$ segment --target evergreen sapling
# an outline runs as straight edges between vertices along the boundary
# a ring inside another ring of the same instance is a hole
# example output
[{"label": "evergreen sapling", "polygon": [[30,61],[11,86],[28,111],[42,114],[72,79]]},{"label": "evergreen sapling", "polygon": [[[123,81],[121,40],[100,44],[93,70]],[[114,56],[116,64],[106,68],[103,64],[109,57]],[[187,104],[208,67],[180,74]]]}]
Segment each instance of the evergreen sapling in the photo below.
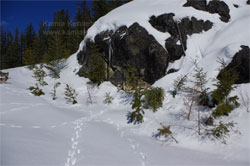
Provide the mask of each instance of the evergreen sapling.
[{"label": "evergreen sapling", "polygon": [[164,97],[164,90],[161,88],[155,87],[157,88],[150,88],[144,91],[146,92],[144,92],[145,98],[145,103],[146,107],[150,108],[154,112],[156,112],[161,106],[162,108]]},{"label": "evergreen sapling", "polygon": [[104,103],[108,104],[112,104],[113,99],[114,99],[110,94],[110,92],[106,93],[105,94],[105,98]]},{"label": "evergreen sapling", "polygon": [[48,83],[44,81],[44,79],[47,75],[45,71],[43,70],[44,66],[45,65],[41,64],[38,66],[40,67],[34,66],[33,70],[33,74],[32,78],[33,76],[37,81],[39,84],[39,85],[43,86],[48,85]]},{"label": "evergreen sapling", "polygon": [[227,116],[234,108],[239,106],[238,100],[238,96],[237,95],[230,97],[229,96],[230,92],[236,88],[237,87],[233,85],[238,77],[238,74],[232,69],[226,69],[226,66],[224,61],[220,59],[221,67],[219,70],[219,75],[218,75],[216,83],[213,85],[217,88],[212,92],[212,97],[215,104],[217,104],[217,107],[213,114],[214,117],[217,117],[225,115]]},{"label": "evergreen sapling", "polygon": [[144,122],[143,117],[144,113],[143,106],[144,100],[142,98],[143,94],[141,90],[136,90],[134,93],[132,104],[132,108],[134,111],[132,112],[128,112],[127,117],[128,123],[130,123],[137,124],[142,123]]},{"label": "evergreen sapling", "polygon": [[65,100],[66,98],[67,102],[71,102],[73,104],[77,104],[78,103],[76,99],[77,95],[78,95],[75,90],[76,89],[74,89],[67,84],[66,83],[65,92]]},{"label": "evergreen sapling", "polygon": [[59,82],[55,83],[55,84],[51,93],[50,93],[52,97],[52,100],[56,100],[57,96],[56,98],[56,90],[61,84],[62,83]]},{"label": "evergreen sapling", "polygon": [[185,75],[177,77],[176,81],[175,79],[173,85],[174,89],[172,93],[173,98],[175,98],[176,95],[178,91],[180,91],[184,89],[186,87],[184,87],[187,81],[187,75]]}]

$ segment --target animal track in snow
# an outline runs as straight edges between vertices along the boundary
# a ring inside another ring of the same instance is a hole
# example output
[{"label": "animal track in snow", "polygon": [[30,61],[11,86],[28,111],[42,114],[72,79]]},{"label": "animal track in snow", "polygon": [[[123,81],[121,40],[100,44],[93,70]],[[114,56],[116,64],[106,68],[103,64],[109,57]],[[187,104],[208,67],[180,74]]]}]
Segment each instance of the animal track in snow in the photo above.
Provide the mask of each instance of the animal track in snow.
[{"label": "animal track in snow", "polygon": [[68,156],[66,161],[65,166],[74,166],[76,164],[77,160],[76,155],[80,154],[81,152],[79,148],[78,147],[78,139],[80,138],[80,134],[79,134],[82,130],[83,120],[84,120],[86,119],[82,118],[77,120],[76,121],[72,123],[75,124],[74,131],[75,131],[72,138],[71,139],[71,148],[68,152]]},{"label": "animal track in snow", "polygon": [[139,155],[140,156],[140,160],[143,166],[147,165],[146,164],[146,155],[142,152],[138,151],[139,145],[140,144],[136,144],[134,140],[130,138],[127,138],[127,140],[131,145],[131,147],[134,152],[135,153]]}]

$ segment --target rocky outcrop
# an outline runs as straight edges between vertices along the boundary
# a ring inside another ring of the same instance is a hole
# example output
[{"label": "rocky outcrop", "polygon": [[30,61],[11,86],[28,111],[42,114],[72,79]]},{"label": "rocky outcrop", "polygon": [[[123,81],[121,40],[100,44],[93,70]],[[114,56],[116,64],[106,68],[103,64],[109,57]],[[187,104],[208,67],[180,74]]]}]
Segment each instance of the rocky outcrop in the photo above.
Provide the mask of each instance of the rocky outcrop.
[{"label": "rocky outcrop", "polygon": [[[103,53],[103,57],[109,68],[112,68],[113,74],[110,74],[108,79],[114,84],[116,85],[120,84],[126,80],[125,76],[128,68],[134,68],[136,76],[147,82],[151,84],[165,75],[168,64],[169,55],[163,47],[157,42],[153,36],[149,34],[146,30],[137,23],[135,23],[128,28],[125,26],[120,27],[118,30],[114,32],[110,31],[102,32],[96,36],[94,41],[97,46],[101,48],[101,52]],[[91,41],[87,41],[84,49],[79,52],[77,56],[79,62],[84,66],[79,70],[79,75],[83,75],[83,70],[87,71],[89,67],[87,62],[91,53],[89,48],[91,44]]]},{"label": "rocky outcrop", "polygon": [[[157,17],[153,16],[151,17],[149,22],[153,27],[162,32],[167,32],[172,36],[166,40],[165,49],[157,42],[155,38],[146,31],[147,30],[137,23],[135,23],[129,27],[122,26],[115,31],[104,31],[96,35],[94,41],[86,40],[85,47],[77,55],[79,62],[82,66],[78,74],[86,77],[86,74],[91,67],[88,63],[88,59],[90,59],[91,53],[91,45],[95,44],[99,48],[107,67],[109,68],[106,79],[111,81],[113,84],[118,85],[126,81],[126,76],[129,68],[135,69],[135,75],[151,85],[157,80],[164,76],[165,76],[169,61],[170,63],[178,59],[185,54],[187,38],[187,35],[191,35],[195,33],[198,33],[209,30],[213,24],[209,21],[198,20],[194,17],[190,18],[184,18],[178,22],[173,19],[174,15],[173,13],[169,13]],[[173,70],[170,72],[174,72],[177,70]]]},{"label": "rocky outcrop", "polygon": [[246,83],[250,83],[250,50],[248,46],[241,46],[241,50],[235,54],[232,60],[228,65],[226,68],[226,70],[228,69],[232,69],[238,73],[238,79],[236,81],[237,84]]},{"label": "rocky outcrop", "polygon": [[215,0],[209,1],[208,5],[206,1],[207,0],[197,0],[199,1],[193,0],[187,0],[187,3],[186,3],[182,6],[186,7],[190,7],[190,6],[198,10],[206,11],[213,14],[216,13],[220,15],[220,17],[221,21],[226,22],[228,22],[230,19],[230,10],[226,3],[222,1],[218,0]]},{"label": "rocky outcrop", "polygon": [[191,35],[195,33],[199,33],[203,31],[207,31],[212,28],[213,24],[213,23],[209,21],[197,20],[196,18],[192,17],[191,19],[186,17],[177,22],[172,18],[176,15],[172,13],[168,13],[170,14],[164,14],[157,17],[153,16],[151,17],[149,21],[152,26],[159,31],[163,32],[167,32],[172,36],[167,39],[166,40],[165,46],[170,56],[169,62],[170,61],[174,61],[180,59],[182,55],[185,55],[185,51],[187,48],[186,44],[187,40],[187,35]]}]

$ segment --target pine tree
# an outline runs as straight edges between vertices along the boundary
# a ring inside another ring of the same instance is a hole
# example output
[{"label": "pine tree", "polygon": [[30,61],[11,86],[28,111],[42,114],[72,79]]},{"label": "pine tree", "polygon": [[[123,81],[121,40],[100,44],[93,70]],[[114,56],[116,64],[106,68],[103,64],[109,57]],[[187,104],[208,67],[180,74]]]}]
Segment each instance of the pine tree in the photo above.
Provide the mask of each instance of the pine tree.
[{"label": "pine tree", "polygon": [[125,3],[121,0],[112,0],[108,2],[108,6],[109,10],[110,11],[124,4]]},{"label": "pine tree", "polygon": [[25,36],[22,32],[21,34],[20,39],[20,49],[21,63],[23,65],[25,65],[24,60],[25,44],[26,46],[25,41]]},{"label": "pine tree", "polygon": [[38,66],[34,66],[33,70],[33,74],[32,78],[33,76],[37,81],[39,84],[39,85],[43,86],[48,85],[47,81],[46,83],[44,79],[47,75],[43,68],[45,67],[43,66],[45,65],[41,64]]},{"label": "pine tree", "polygon": [[7,41],[7,33],[0,27],[1,38],[0,39],[1,48],[0,57],[0,69],[4,69],[5,65],[4,59],[6,55],[7,45],[8,44]]},{"label": "pine tree", "polygon": [[74,18],[75,24],[76,22],[76,27],[75,27],[77,31],[78,35],[77,36],[77,43],[80,43],[83,39],[87,32],[87,29],[92,25],[91,10],[87,3],[87,1],[81,1],[77,3],[78,6],[76,14]]},{"label": "pine tree", "polygon": [[136,90],[134,89],[138,88],[140,81],[140,77],[139,79],[136,75],[136,68],[128,64],[126,68],[127,68],[126,71],[125,77],[126,79],[126,83],[125,81],[126,86],[127,86],[132,90]]},{"label": "pine tree", "polygon": [[137,124],[142,123],[144,122],[143,117],[144,113],[145,113],[143,109],[143,105],[144,101],[142,98],[143,94],[141,90],[137,89],[138,90],[135,90],[133,97],[132,105],[132,109],[135,111],[131,112],[128,112],[127,117],[128,123],[130,123]]},{"label": "pine tree", "polygon": [[105,79],[105,70],[106,72],[105,66],[105,62],[102,57],[102,53],[101,55],[99,48],[95,46],[91,46],[91,54],[88,63],[89,67],[90,65],[90,70],[88,71],[87,76],[90,80],[91,82],[89,83],[97,84],[99,86]]},{"label": "pine tree", "polygon": [[39,63],[43,62],[44,60],[44,54],[48,52],[48,36],[47,31],[48,33],[48,27],[45,21],[41,21],[40,24],[39,31],[38,29],[37,41],[35,41],[35,45],[37,53],[37,57],[36,58]]},{"label": "pine tree", "polygon": [[158,129],[158,133],[154,134],[153,136],[157,138],[160,137],[164,136],[166,139],[166,141],[176,141],[174,142],[178,143],[177,139],[173,136],[173,132],[171,131],[170,126],[166,126],[161,123],[160,124],[162,128],[160,128]]},{"label": "pine tree", "polygon": [[54,13],[53,19],[53,23],[49,30],[54,33],[51,37],[52,38],[54,38],[56,35],[62,42],[61,44],[65,51],[66,49],[67,51],[68,54],[65,56],[68,56],[76,50],[71,50],[72,48],[72,39],[70,34],[69,36],[71,29],[72,31],[71,23],[68,10],[66,10],[62,9]]},{"label": "pine tree", "polygon": [[238,96],[229,97],[230,92],[236,88],[237,87],[233,85],[237,79],[238,78],[238,74],[232,69],[225,69],[226,67],[226,65],[224,61],[222,60],[220,60],[221,67],[219,70],[219,74],[217,78],[218,79],[214,85],[216,88],[212,93],[212,97],[215,103],[218,105],[214,113],[213,114],[215,117],[224,115],[228,115],[235,107],[239,106],[238,100]]},{"label": "pine tree", "polygon": [[30,22],[26,28],[24,34],[24,50],[28,49],[26,48],[30,48],[34,49],[34,44],[33,46],[36,34],[33,26]]},{"label": "pine tree", "polygon": [[60,78],[60,72],[66,65],[66,61],[65,59],[68,53],[66,49],[64,48],[62,40],[60,36],[58,35],[53,35],[55,36],[51,36],[50,40],[49,38],[49,42],[48,55],[47,52],[44,56],[45,61],[47,65],[46,64],[46,68],[50,71],[50,76],[52,76],[52,78]]},{"label": "pine tree", "polygon": [[172,93],[173,97],[174,98],[178,91],[183,90],[185,85],[187,81],[187,75],[182,75],[184,76],[180,76],[176,78],[178,79],[174,80],[174,84],[173,85],[174,89]]},{"label": "pine tree", "polygon": [[29,65],[29,69],[33,69],[36,63],[35,59],[36,55],[34,50],[30,48],[27,48],[24,52],[24,63],[25,65]]},{"label": "pine tree", "polygon": [[45,94],[42,90],[42,88],[41,90],[36,82],[36,86],[34,86],[36,87],[32,86],[28,88],[31,92],[33,94],[36,96],[38,96],[45,95]]},{"label": "pine tree", "polygon": [[209,137],[210,135],[214,138],[221,141],[222,143],[226,144],[226,139],[229,135],[230,131],[233,130],[234,126],[234,122],[222,123],[224,122],[220,121],[219,124],[215,125],[215,127],[211,129],[206,130],[206,133]]},{"label": "pine tree", "polygon": [[16,30],[15,34],[15,38],[14,39],[11,32],[8,32],[7,39],[7,47],[5,56],[3,57],[4,63],[4,68],[11,68],[20,66],[20,57],[18,52],[19,50],[18,36],[18,32]]},{"label": "pine tree", "polygon": [[105,15],[109,12],[109,9],[108,4],[106,0],[92,0],[92,6],[93,16],[93,20],[95,21],[99,18]]},{"label": "pine tree", "polygon": [[161,88],[155,87],[157,88],[152,88],[148,89],[144,92],[145,98],[145,103],[147,106],[148,107],[152,109],[154,113],[155,112],[156,112],[158,108],[162,107],[164,98],[164,90]]},{"label": "pine tree", "polygon": [[56,90],[60,85],[62,83],[59,82],[55,83],[55,84],[51,93],[50,93],[52,97],[52,100],[56,100],[57,96],[56,98]]},{"label": "pine tree", "polygon": [[[194,99],[198,99],[198,104],[203,106],[207,105],[208,101],[207,93],[208,89],[206,86],[207,81],[206,74],[203,70],[203,68],[198,67],[198,66],[195,62],[195,73],[193,77],[194,77],[194,81],[192,81],[194,85],[194,88],[191,90],[194,92],[192,92],[195,96],[191,97]],[[201,121],[200,114],[200,110],[198,107],[197,114],[197,119],[198,133],[200,136],[201,132]],[[190,112],[189,115],[190,117]]]},{"label": "pine tree", "polygon": [[203,105],[203,106],[207,105],[208,101],[208,96],[207,94],[208,88],[206,88],[207,81],[208,83],[206,76],[207,78],[205,71],[204,73],[203,68],[198,67],[196,63],[194,78],[193,85],[194,83],[194,89],[193,89],[195,93],[197,93],[199,95],[199,99],[198,104]]},{"label": "pine tree", "polygon": [[104,102],[106,104],[112,104],[113,99],[115,99],[109,94],[111,93],[105,93],[105,97]]},{"label": "pine tree", "polygon": [[71,102],[73,104],[77,104],[77,102],[76,98],[77,94],[75,90],[67,84],[66,83],[65,94],[65,100],[66,98],[67,102]]}]

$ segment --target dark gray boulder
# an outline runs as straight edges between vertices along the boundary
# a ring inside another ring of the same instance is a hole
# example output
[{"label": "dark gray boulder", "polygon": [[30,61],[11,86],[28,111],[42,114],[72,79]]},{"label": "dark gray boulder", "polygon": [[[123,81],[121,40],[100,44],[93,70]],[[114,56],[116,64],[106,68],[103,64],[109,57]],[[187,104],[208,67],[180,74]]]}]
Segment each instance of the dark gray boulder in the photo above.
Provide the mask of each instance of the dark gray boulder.
[{"label": "dark gray boulder", "polygon": [[218,13],[220,16],[221,21],[228,22],[230,19],[230,10],[226,3],[222,1],[217,0],[213,0],[209,2],[207,6],[207,11],[210,13]]},{"label": "dark gray boulder", "polygon": [[249,6],[250,4],[250,0],[247,0],[246,4],[247,3]]},{"label": "dark gray boulder", "polygon": [[232,60],[228,65],[226,68],[226,70],[228,69],[232,69],[238,73],[238,79],[236,81],[237,84],[246,83],[250,83],[250,50],[248,46],[241,46],[241,50],[235,54]]},{"label": "dark gray boulder", "polygon": [[187,2],[182,6],[187,7],[193,6],[192,7],[198,10],[207,11],[207,4],[206,0],[187,0]]},{"label": "dark gray boulder", "polygon": [[229,21],[231,17],[230,16],[230,10],[226,3],[222,1],[218,0],[215,0],[209,1],[208,5],[206,1],[207,0],[200,0],[196,1],[192,0],[187,0],[187,3],[186,3],[182,6],[187,7],[192,7],[198,10],[206,11],[213,14],[216,13],[218,13],[220,16],[221,21],[226,22],[228,22]]},{"label": "dark gray boulder", "polygon": [[[103,53],[103,58],[109,67],[112,68],[113,74],[108,78],[112,83],[116,85],[120,84],[126,80],[125,76],[129,65],[129,67],[133,67],[136,71],[136,76],[139,77],[146,82],[152,84],[157,80],[164,76],[168,65],[169,56],[166,50],[156,41],[154,37],[147,32],[146,29],[141,26],[137,23],[135,23],[129,27],[123,26],[114,32],[110,31],[102,32],[95,37],[95,45],[103,49],[99,50]],[[83,65],[79,72],[79,76],[85,76],[84,71],[88,71],[90,67],[88,64],[88,59],[91,54],[90,49],[91,41],[87,41],[84,49],[79,52],[77,56],[79,63]]]},{"label": "dark gray boulder", "polygon": [[[172,13],[168,13],[170,14],[164,14],[157,17],[153,16],[151,16],[149,21],[152,26],[156,29],[162,32],[168,32],[172,36],[167,39],[166,40],[165,46],[170,56],[169,61],[174,61],[180,59],[182,55],[186,55],[184,51],[187,49],[186,43],[187,39],[187,35],[191,35],[195,33],[199,33],[203,31],[207,31],[212,28],[213,24],[212,22],[208,21],[198,20],[194,17],[190,18],[184,18],[177,22],[172,18],[176,15]],[[176,43],[179,41],[179,44]]]}]

